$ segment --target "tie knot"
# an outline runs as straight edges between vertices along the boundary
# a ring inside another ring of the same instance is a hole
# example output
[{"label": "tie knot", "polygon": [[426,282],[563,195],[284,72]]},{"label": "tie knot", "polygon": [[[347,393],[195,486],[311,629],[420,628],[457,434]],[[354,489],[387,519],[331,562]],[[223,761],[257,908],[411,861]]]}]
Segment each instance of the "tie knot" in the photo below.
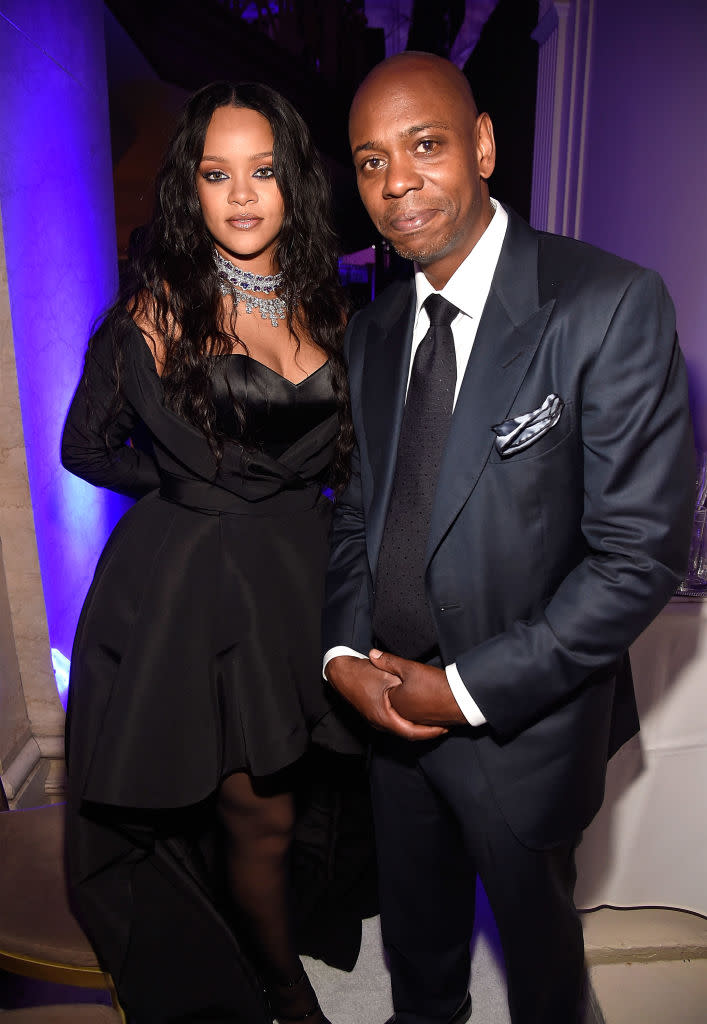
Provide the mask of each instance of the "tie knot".
[{"label": "tie knot", "polygon": [[429,318],[431,325],[449,327],[459,311],[459,309],[439,294],[430,294],[423,304]]}]

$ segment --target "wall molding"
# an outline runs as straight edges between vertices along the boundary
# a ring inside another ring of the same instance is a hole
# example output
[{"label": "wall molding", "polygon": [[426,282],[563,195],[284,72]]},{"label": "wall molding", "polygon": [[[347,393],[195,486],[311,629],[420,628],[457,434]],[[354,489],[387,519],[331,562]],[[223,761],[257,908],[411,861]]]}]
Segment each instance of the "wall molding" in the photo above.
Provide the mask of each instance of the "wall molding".
[{"label": "wall molding", "polygon": [[541,0],[539,22],[531,37],[539,44],[536,120],[531,205],[531,222],[534,227],[575,237],[581,237],[582,196],[595,6],[595,0]]},{"label": "wall molding", "polygon": [[40,746],[35,739],[31,738],[24,745],[17,754],[4,768],[2,780],[7,799],[12,805],[40,759]]}]

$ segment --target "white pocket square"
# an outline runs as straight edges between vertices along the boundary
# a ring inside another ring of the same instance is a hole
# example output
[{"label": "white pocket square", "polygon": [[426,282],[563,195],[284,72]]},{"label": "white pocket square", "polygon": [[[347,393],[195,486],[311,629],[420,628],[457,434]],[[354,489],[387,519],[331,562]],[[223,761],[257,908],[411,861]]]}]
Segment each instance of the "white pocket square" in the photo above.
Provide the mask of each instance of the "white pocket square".
[{"label": "white pocket square", "polygon": [[555,394],[550,394],[539,408],[531,412],[514,417],[492,427],[497,436],[495,440],[496,448],[502,456],[510,455],[528,448],[558,423],[564,406],[563,400]]}]

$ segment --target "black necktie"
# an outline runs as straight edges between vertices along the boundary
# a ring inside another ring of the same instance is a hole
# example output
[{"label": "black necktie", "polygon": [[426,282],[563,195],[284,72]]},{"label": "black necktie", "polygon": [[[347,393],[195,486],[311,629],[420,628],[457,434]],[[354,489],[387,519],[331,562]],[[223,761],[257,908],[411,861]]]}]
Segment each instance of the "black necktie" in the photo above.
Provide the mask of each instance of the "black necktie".
[{"label": "black necktie", "polygon": [[404,657],[422,660],[437,646],[436,632],[426,597],[424,580],[425,554],[437,481],[452,416],[456,376],[456,359],[451,324],[459,310],[440,295],[432,294],[424,303],[430,322],[430,327],[415,353],[401,428],[393,486],[377,566],[373,619],[373,630],[376,641],[383,649]]}]

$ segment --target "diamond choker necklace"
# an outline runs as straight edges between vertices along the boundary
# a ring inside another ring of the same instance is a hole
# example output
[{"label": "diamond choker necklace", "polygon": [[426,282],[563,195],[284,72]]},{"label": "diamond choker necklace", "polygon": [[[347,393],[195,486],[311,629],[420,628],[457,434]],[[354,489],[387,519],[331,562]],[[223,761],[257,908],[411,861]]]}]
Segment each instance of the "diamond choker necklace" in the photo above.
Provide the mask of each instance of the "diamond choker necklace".
[{"label": "diamond choker necklace", "polygon": [[280,321],[286,317],[286,305],[285,300],[274,295],[270,298],[263,298],[249,294],[243,290],[256,291],[269,295],[277,291],[284,279],[282,272],[271,276],[258,275],[246,271],[234,265],[214,249],[214,258],[222,294],[232,294],[236,303],[245,303],[245,314],[250,314],[254,308],[260,311],[262,319],[269,319],[273,327],[277,327]]}]

